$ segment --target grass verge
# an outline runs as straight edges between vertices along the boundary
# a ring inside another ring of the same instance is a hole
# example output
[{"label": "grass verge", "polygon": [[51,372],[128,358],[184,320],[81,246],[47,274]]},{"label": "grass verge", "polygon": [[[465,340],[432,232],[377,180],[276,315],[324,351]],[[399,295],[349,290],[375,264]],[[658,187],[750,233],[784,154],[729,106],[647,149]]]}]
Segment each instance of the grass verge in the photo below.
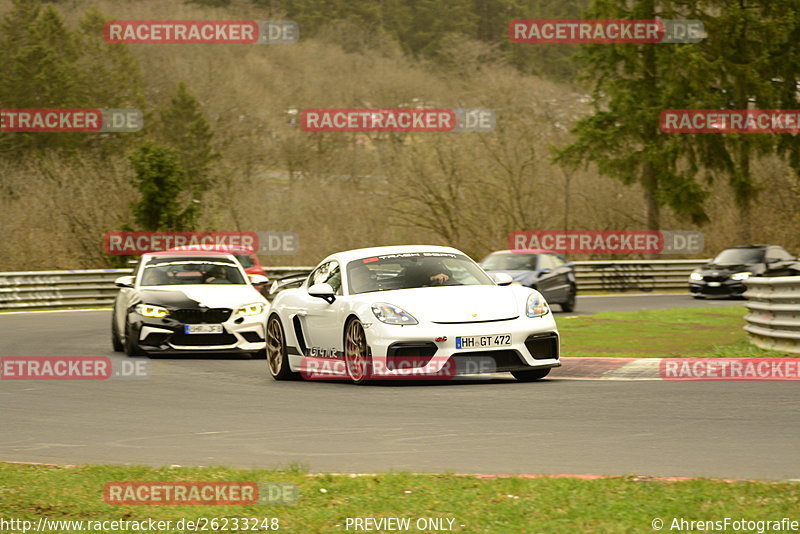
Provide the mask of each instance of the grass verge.
[{"label": "grass verge", "polygon": [[[667,483],[642,477],[618,477],[594,480],[558,478],[518,479],[486,479],[448,474],[428,475],[393,473],[355,477],[328,475],[310,476],[298,469],[282,471],[238,470],[217,467],[201,468],[159,468],[120,466],[51,467],[0,463],[0,518],[37,521],[41,516],[56,520],[171,520],[207,518],[279,518],[281,532],[325,533],[344,532],[347,517],[409,517],[413,525],[418,518],[454,519],[452,531],[467,533],[576,532],[650,532],[653,519],[663,519],[666,531],[674,518],[705,520],[726,518],[761,520],[796,519],[800,504],[800,484],[785,482],[728,482],[702,479]],[[300,497],[296,504],[273,506],[120,506],[105,504],[102,491],[106,481],[235,481],[290,482],[299,485]],[[432,532],[436,530],[412,527],[411,532]],[[168,528],[158,532],[175,533],[183,531]],[[78,532],[62,527],[59,532]]]},{"label": "grass verge", "polygon": [[557,315],[556,319],[562,342],[562,355],[566,357],[673,357],[779,357],[792,355],[785,353],[757,348],[748,342],[746,333],[743,329],[746,309],[743,305],[709,308],[679,308],[633,312],[605,312],[587,316],[566,317]]}]

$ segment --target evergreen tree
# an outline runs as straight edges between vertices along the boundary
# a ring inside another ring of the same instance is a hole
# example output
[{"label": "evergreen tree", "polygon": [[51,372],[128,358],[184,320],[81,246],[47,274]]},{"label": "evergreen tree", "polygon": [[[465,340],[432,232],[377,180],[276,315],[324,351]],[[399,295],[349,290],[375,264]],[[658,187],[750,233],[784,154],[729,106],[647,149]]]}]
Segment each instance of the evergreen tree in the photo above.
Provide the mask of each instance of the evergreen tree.
[{"label": "evergreen tree", "polygon": [[147,141],[138,148],[129,158],[136,175],[136,184],[141,194],[140,200],[132,206],[136,228],[143,231],[195,231],[199,210],[199,204],[187,191],[187,172],[181,162],[181,157],[176,150]]}]

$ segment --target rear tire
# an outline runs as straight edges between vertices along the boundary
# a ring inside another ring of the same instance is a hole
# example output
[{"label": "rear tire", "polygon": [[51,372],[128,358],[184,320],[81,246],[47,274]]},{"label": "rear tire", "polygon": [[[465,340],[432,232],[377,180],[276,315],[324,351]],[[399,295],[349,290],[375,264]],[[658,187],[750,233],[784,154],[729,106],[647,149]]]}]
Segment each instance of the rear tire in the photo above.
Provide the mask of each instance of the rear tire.
[{"label": "rear tire", "polygon": [[112,310],[111,331],[111,339],[112,345],[114,352],[124,352],[125,348],[119,336],[118,330],[115,318],[115,314]]},{"label": "rear tire", "polygon": [[280,320],[277,315],[271,315],[267,323],[267,346],[265,350],[268,370],[274,380],[296,380],[300,378],[300,374],[292,371],[289,363],[285,334]]},{"label": "rear tire", "polygon": [[130,325],[126,323],[125,348],[125,353],[130,357],[134,357],[145,356],[146,352],[142,350],[137,341],[132,334]]},{"label": "rear tire", "polygon": [[576,302],[576,296],[577,290],[575,285],[571,285],[570,288],[568,298],[566,302],[560,304],[561,310],[564,312],[573,312],[575,308]]},{"label": "rear tire", "polygon": [[511,373],[517,381],[526,382],[536,381],[540,380],[548,375],[550,371],[550,367],[545,369],[540,369],[521,371],[511,371]]},{"label": "rear tire", "polygon": [[356,384],[365,384],[369,382],[372,377],[373,368],[371,354],[366,341],[366,337],[362,323],[357,319],[353,319],[345,325],[344,340],[344,350],[345,366],[348,377]]}]

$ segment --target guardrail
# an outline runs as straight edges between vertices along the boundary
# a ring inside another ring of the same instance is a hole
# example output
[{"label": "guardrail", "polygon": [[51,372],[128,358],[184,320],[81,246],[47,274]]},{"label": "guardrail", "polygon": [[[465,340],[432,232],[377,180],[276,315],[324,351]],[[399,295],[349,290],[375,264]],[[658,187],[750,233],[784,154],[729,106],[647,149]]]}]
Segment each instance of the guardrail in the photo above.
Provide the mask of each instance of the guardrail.
[{"label": "guardrail", "polygon": [[744,326],[753,344],[762,348],[796,353],[800,353],[800,275],[791,277],[761,277],[748,279],[745,283],[747,289],[744,295],[748,300],[746,304],[749,311],[745,318],[748,324]]},{"label": "guardrail", "polygon": [[[96,269],[90,270],[15,272],[0,272],[0,309],[64,307],[108,306],[112,303],[117,290],[113,283],[116,278],[132,273],[132,269]],[[574,262],[579,291],[649,291],[667,289],[687,289],[689,272],[709,260],[620,260],[616,261],[588,261]],[[313,269],[306,266],[265,268],[271,279]]]}]

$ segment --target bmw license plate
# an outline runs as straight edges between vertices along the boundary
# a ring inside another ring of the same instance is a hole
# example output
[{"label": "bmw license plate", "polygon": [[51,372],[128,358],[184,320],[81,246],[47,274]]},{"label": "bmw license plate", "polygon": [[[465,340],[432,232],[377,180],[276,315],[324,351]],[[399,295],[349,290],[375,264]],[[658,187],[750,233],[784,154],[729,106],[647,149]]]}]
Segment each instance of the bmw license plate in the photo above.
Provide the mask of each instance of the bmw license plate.
[{"label": "bmw license plate", "polygon": [[184,330],[186,334],[219,334],[223,333],[223,326],[220,324],[194,324],[190,325],[184,325]]},{"label": "bmw license plate", "polygon": [[708,285],[710,287],[718,287],[722,284],[719,282],[708,282],[707,286]]},{"label": "bmw license plate", "polygon": [[456,349],[490,348],[499,347],[511,346],[511,334],[501,334],[497,335],[471,336],[456,336]]}]

